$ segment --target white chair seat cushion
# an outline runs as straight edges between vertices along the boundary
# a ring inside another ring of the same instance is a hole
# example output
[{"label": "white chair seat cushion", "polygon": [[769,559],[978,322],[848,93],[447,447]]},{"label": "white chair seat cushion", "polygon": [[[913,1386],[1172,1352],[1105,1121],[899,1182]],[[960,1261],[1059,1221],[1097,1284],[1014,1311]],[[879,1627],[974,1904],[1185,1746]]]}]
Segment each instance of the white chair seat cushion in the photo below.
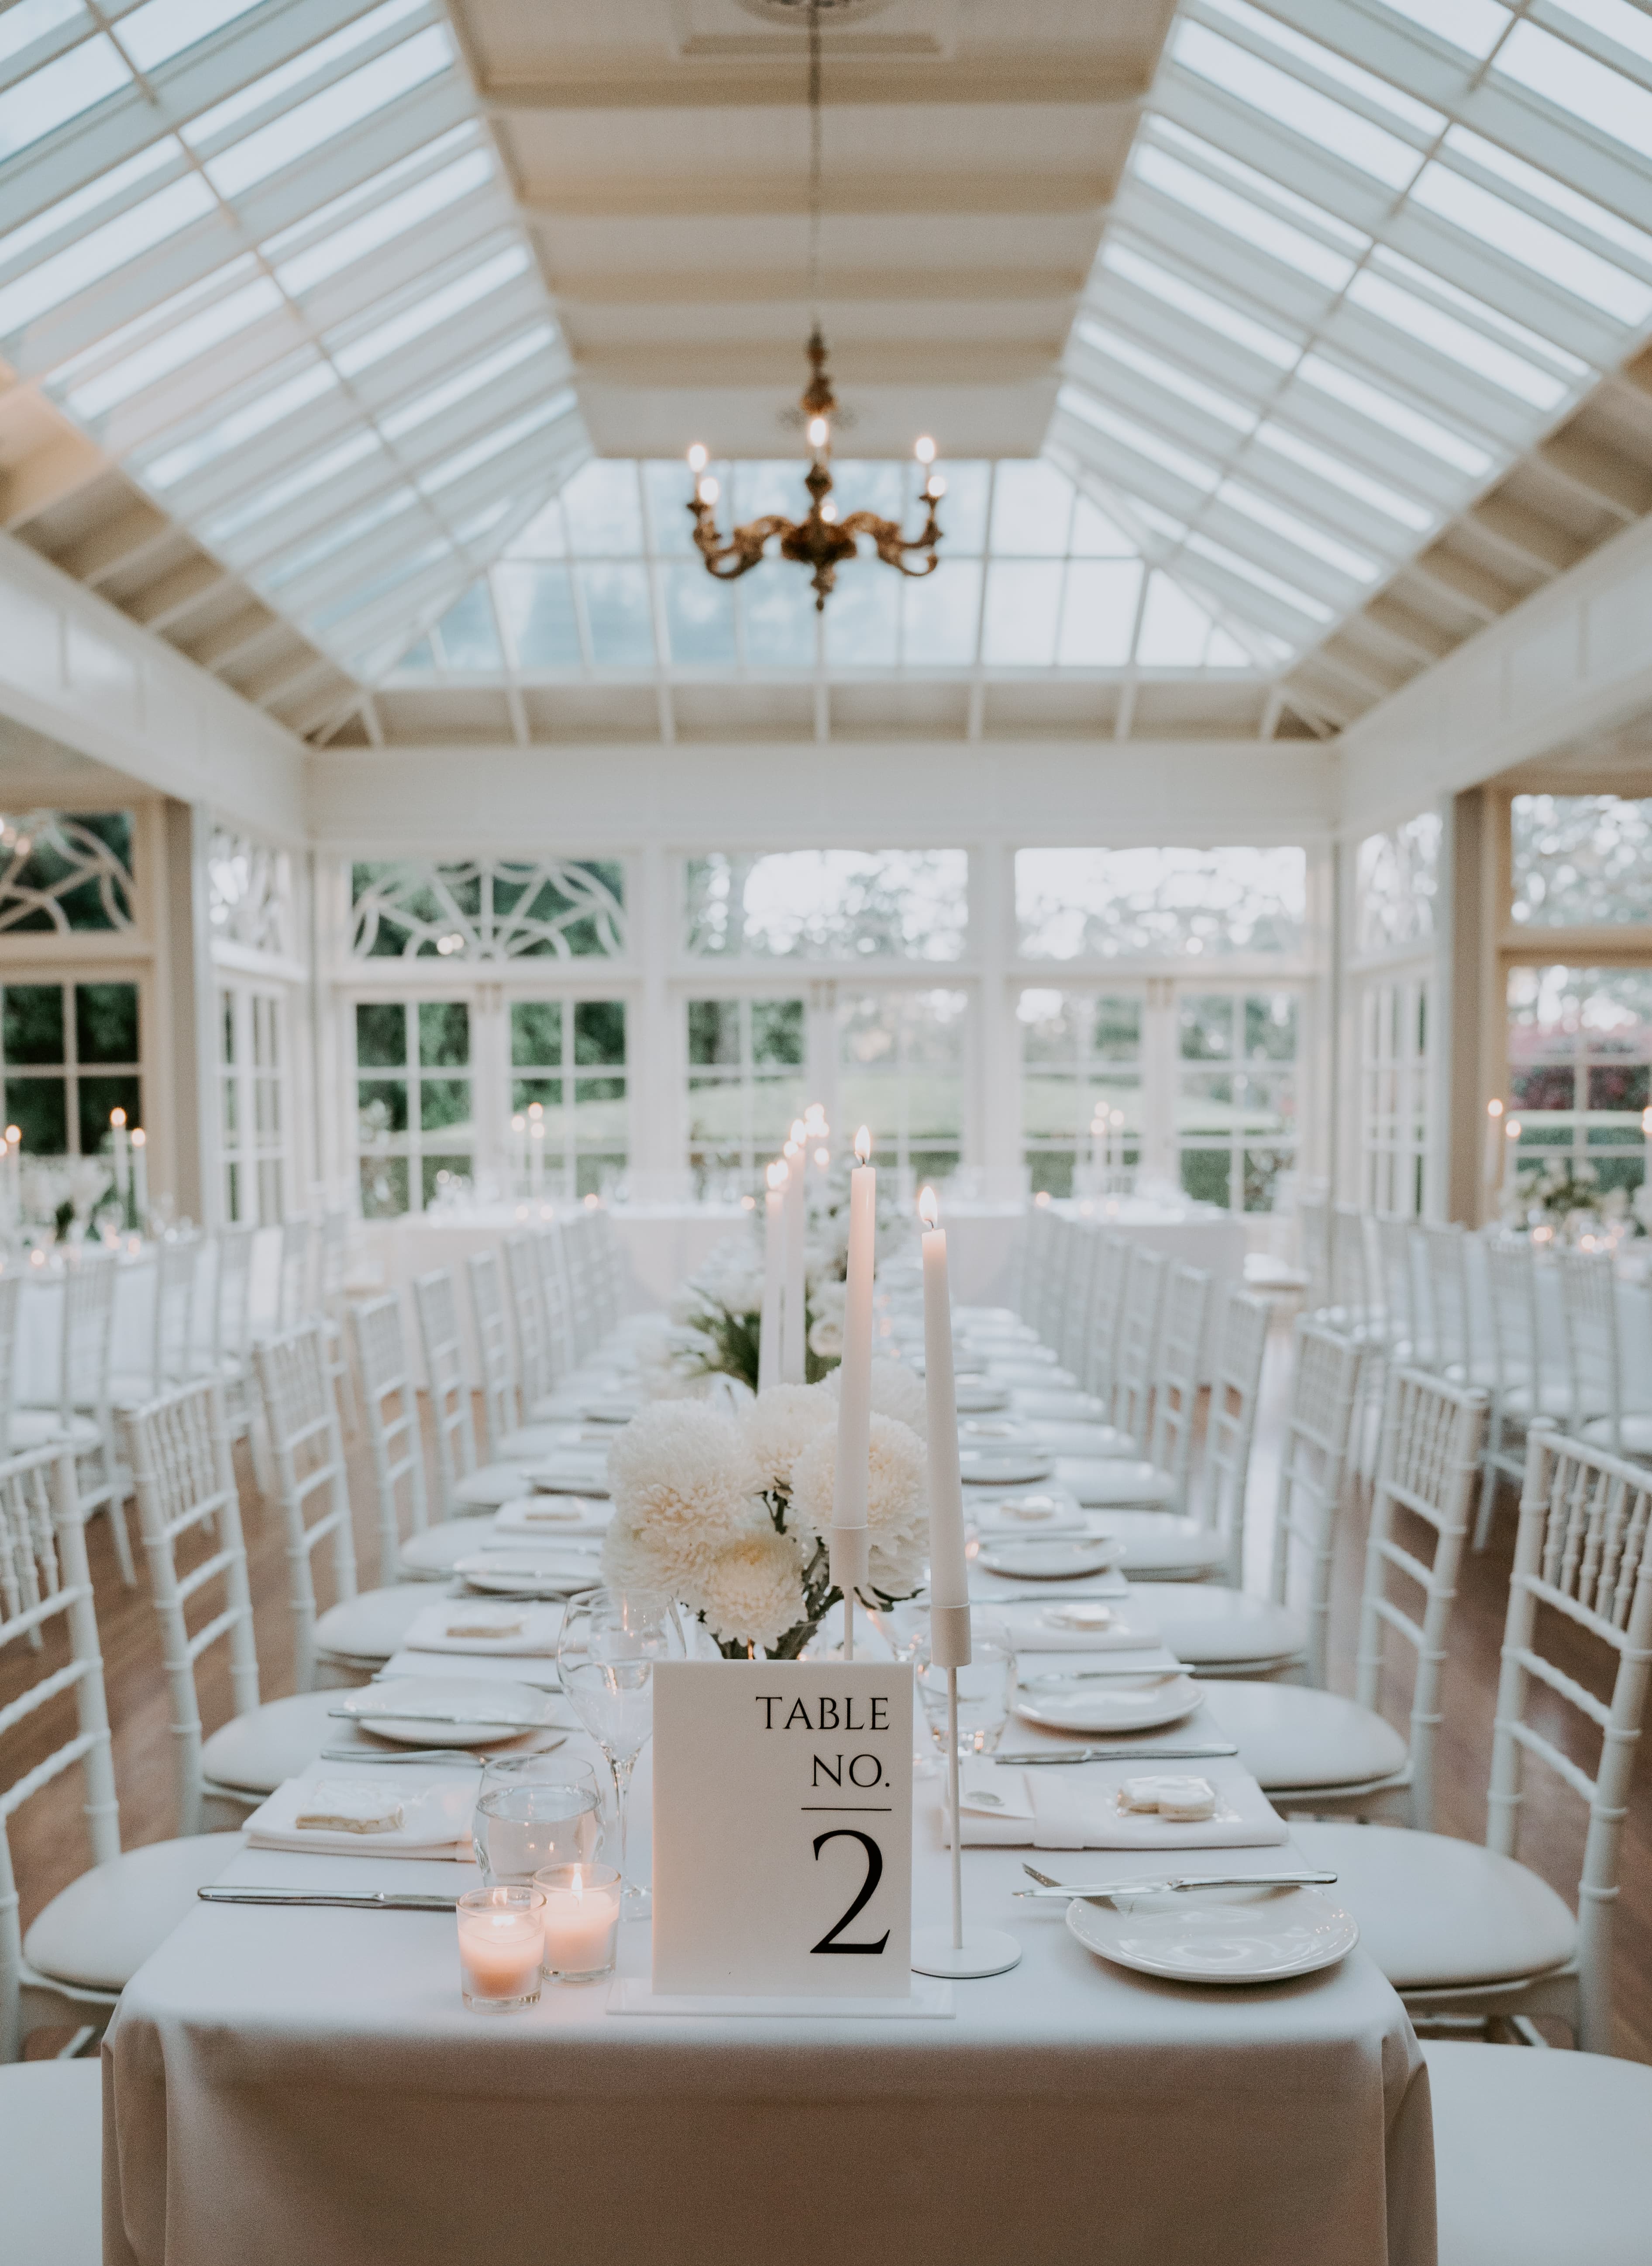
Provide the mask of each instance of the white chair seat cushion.
[{"label": "white chair seat cushion", "polygon": [[1016,1387],[1045,1390],[1073,1390],[1077,1388],[1080,1381],[1074,1373],[1059,1365],[1053,1359],[1046,1363],[1012,1356],[1000,1356],[993,1355],[986,1358],[985,1371],[995,1382]]},{"label": "white chair seat cushion", "polygon": [[1225,1680],[1210,1691],[1209,1714],[1240,1746],[1240,1762],[1270,1791],[1365,1784],[1394,1777],[1404,1771],[1408,1758],[1406,1741],[1379,1715],[1340,1695],[1296,1684]]},{"label": "white chair seat cushion", "polygon": [[[152,1371],[116,1371],[112,1372],[109,1383],[109,1400],[112,1407],[130,1409],[141,1407],[158,1395]],[[158,1390],[164,1392],[167,1388],[164,1385]]]},{"label": "white chair seat cushion", "polygon": [[1160,1505],[1173,1502],[1178,1486],[1174,1475],[1144,1460],[1130,1458],[1058,1457],[1054,1475],[1056,1483],[1066,1488],[1081,1505],[1088,1507]]},{"label": "white chair seat cushion", "polygon": [[[1535,1393],[1536,1414],[1563,1419],[1568,1416],[1572,1407],[1573,1398],[1569,1384],[1562,1378],[1539,1380]],[[1520,1418],[1533,1413],[1534,1392],[1529,1381],[1510,1385],[1503,1397],[1503,1407],[1506,1414]]]},{"label": "white chair seat cushion", "polygon": [[1095,1460],[1140,1459],[1141,1451],[1138,1440],[1108,1422],[1031,1418],[1028,1420],[1041,1446],[1059,1456]]},{"label": "white chair seat cushion", "polygon": [[1477,1843],[1391,1827],[1312,1823],[1292,1829],[1307,1862],[1338,1873],[1337,1896],[1359,1922],[1364,1948],[1401,1992],[1488,1984],[1547,1971],[1565,1964],[1576,1948],[1576,1923],[1567,1904],[1537,1874]]},{"label": "white chair seat cushion", "polygon": [[[1080,1422],[1088,1424],[1104,1424],[1107,1419],[1108,1405],[1100,1396],[1077,1388],[1045,1391],[1036,1388],[1015,1388],[1011,1391],[1010,1406],[1014,1414],[1031,1422]],[[1140,1449],[1132,1444],[1127,1452],[1139,1453]]]},{"label": "white chair seat cushion", "polygon": [[1143,1620],[1159,1630],[1164,1644],[1192,1665],[1215,1667],[1276,1661],[1301,1654],[1306,1634],[1300,1615],[1264,1598],[1216,1584],[1132,1583],[1131,1604],[1141,1605]]},{"label": "white chair seat cushion", "polygon": [[[523,1426],[504,1435],[499,1444],[501,1458],[507,1462],[530,1461],[568,1451],[566,1438],[567,1421]],[[499,1465],[484,1468],[499,1470],[504,1466]],[[587,1448],[582,1446],[577,1452],[587,1452]]]},{"label": "white chair seat cushion", "polygon": [[168,1840],[137,1848],[81,1875],[47,1904],[29,1929],[24,1945],[25,1961],[41,1974],[62,1983],[118,1992],[195,1905],[197,1888],[217,1878],[245,1846],[239,1833],[221,1833]]},{"label": "white chair seat cushion", "polygon": [[0,2067],[0,2205],[7,2255],[20,2266],[98,2266],[101,2260],[101,2145],[102,2080],[100,2063],[97,2060],[40,2061]]},{"label": "white chair seat cushion", "polygon": [[1652,2132],[1652,2067],[1600,2055],[1457,2042],[1429,2042],[1424,2047],[1433,2103],[1439,2266],[1644,2266],[1652,2251],[1652,2172],[1648,2171],[1648,2138]]},{"label": "white chair seat cushion", "polygon": [[364,1662],[382,1662],[400,1648],[407,1628],[440,1593],[428,1581],[410,1581],[375,1589],[334,1605],[320,1616],[316,1627],[316,1642],[319,1651]]},{"label": "white chair seat cushion", "polygon": [[[465,1517],[440,1524],[411,1538],[399,1547],[398,1557],[401,1572],[410,1576],[435,1577],[448,1575],[458,1560],[477,1553],[489,1530],[475,1517]],[[513,1496],[501,1499],[519,1499],[529,1489],[519,1472]],[[426,1584],[426,1603],[431,1602],[433,1594]]]},{"label": "white chair seat cushion", "polygon": [[[454,1493],[454,1509],[461,1516],[490,1512],[532,1490],[520,1464],[503,1462],[486,1465],[457,1481]],[[409,1546],[404,1546],[399,1555],[406,1563]]]},{"label": "white chair seat cushion", "polygon": [[1222,1535],[1193,1519],[1161,1510],[1112,1510],[1102,1523],[1105,1532],[1122,1543],[1119,1567],[1132,1581],[1157,1576],[1179,1582],[1198,1581],[1226,1567],[1228,1546]]},{"label": "white chair seat cushion", "polygon": [[[1638,1458],[1652,1457],[1652,1411],[1624,1414],[1619,1422],[1618,1452]],[[1580,1429],[1580,1436],[1588,1444],[1611,1449],[1613,1445],[1612,1423],[1609,1417],[1601,1417],[1584,1423]]]},{"label": "white chair seat cushion", "polygon": [[[61,1413],[57,1408],[14,1407],[10,1421],[9,1451],[16,1453],[47,1445],[65,1436]],[[101,1436],[96,1422],[87,1416],[76,1415],[70,1419],[68,1436],[77,1450],[89,1451],[99,1445]]]},{"label": "white chair seat cushion", "polygon": [[231,1719],[205,1740],[201,1767],[207,1780],[252,1794],[266,1795],[302,1770],[346,1728],[330,1720],[329,1711],[339,1704],[341,1693],[337,1689],[296,1694],[266,1703],[247,1714]]}]

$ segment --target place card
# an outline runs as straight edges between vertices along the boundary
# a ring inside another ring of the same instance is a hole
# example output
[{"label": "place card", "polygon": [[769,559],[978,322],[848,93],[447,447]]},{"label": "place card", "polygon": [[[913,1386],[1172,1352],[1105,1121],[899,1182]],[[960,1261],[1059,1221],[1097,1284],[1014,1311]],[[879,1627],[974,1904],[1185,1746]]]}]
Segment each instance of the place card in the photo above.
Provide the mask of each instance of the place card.
[{"label": "place card", "polygon": [[653,1670],[653,1992],[664,1994],[901,2000],[911,1997],[913,1679],[908,1663],[855,1663],[662,1662]]}]

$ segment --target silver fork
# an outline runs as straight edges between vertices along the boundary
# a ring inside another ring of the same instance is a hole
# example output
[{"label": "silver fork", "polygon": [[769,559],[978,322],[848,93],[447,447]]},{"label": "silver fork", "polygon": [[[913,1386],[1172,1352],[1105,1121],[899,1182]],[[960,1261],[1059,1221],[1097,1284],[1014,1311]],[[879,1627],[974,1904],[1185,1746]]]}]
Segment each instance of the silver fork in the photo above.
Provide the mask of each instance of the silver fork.
[{"label": "silver fork", "polygon": [[1335,1884],[1338,1875],[1328,1870],[1172,1876],[1152,1880],[1119,1881],[1109,1883],[1063,1884],[1023,1863],[1023,1871],[1041,1885],[1036,1889],[1012,1892],[1017,1898],[1039,1899],[1055,1897],[1097,1902],[1123,1895],[1141,1895],[1228,1886],[1316,1886]]}]

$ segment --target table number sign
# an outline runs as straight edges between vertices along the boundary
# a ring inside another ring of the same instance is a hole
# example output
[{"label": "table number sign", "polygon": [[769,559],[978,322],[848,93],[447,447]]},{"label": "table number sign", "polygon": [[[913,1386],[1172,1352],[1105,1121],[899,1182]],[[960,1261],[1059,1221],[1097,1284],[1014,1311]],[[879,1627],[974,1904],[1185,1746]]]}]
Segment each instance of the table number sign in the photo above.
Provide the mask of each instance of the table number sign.
[{"label": "table number sign", "polygon": [[669,1662],[654,1668],[653,1987],[658,1993],[907,1999],[910,1995],[913,1694],[911,1666],[891,1662],[819,1663]]}]

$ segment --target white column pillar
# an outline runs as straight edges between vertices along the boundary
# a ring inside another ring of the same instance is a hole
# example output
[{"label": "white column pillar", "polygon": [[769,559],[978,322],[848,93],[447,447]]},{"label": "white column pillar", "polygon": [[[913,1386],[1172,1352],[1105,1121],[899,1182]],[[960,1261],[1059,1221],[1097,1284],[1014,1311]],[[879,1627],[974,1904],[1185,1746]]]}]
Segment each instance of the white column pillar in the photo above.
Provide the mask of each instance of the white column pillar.
[{"label": "white column pillar", "polygon": [[684,1045],[680,1014],[671,993],[667,973],[676,954],[672,861],[659,844],[647,844],[630,859],[629,918],[631,954],[638,976],[628,1012],[627,1062],[631,1192],[639,1202],[686,1200],[691,1186],[686,1159]]},{"label": "white column pillar", "polygon": [[964,1159],[979,1166],[981,1194],[987,1201],[1011,1201],[1023,1194],[1027,1184],[1022,1151],[1020,1033],[1008,969],[1015,953],[1013,851],[997,841],[971,851],[969,950],[979,970],[979,990],[972,1068],[973,1088],[966,1118]]}]

